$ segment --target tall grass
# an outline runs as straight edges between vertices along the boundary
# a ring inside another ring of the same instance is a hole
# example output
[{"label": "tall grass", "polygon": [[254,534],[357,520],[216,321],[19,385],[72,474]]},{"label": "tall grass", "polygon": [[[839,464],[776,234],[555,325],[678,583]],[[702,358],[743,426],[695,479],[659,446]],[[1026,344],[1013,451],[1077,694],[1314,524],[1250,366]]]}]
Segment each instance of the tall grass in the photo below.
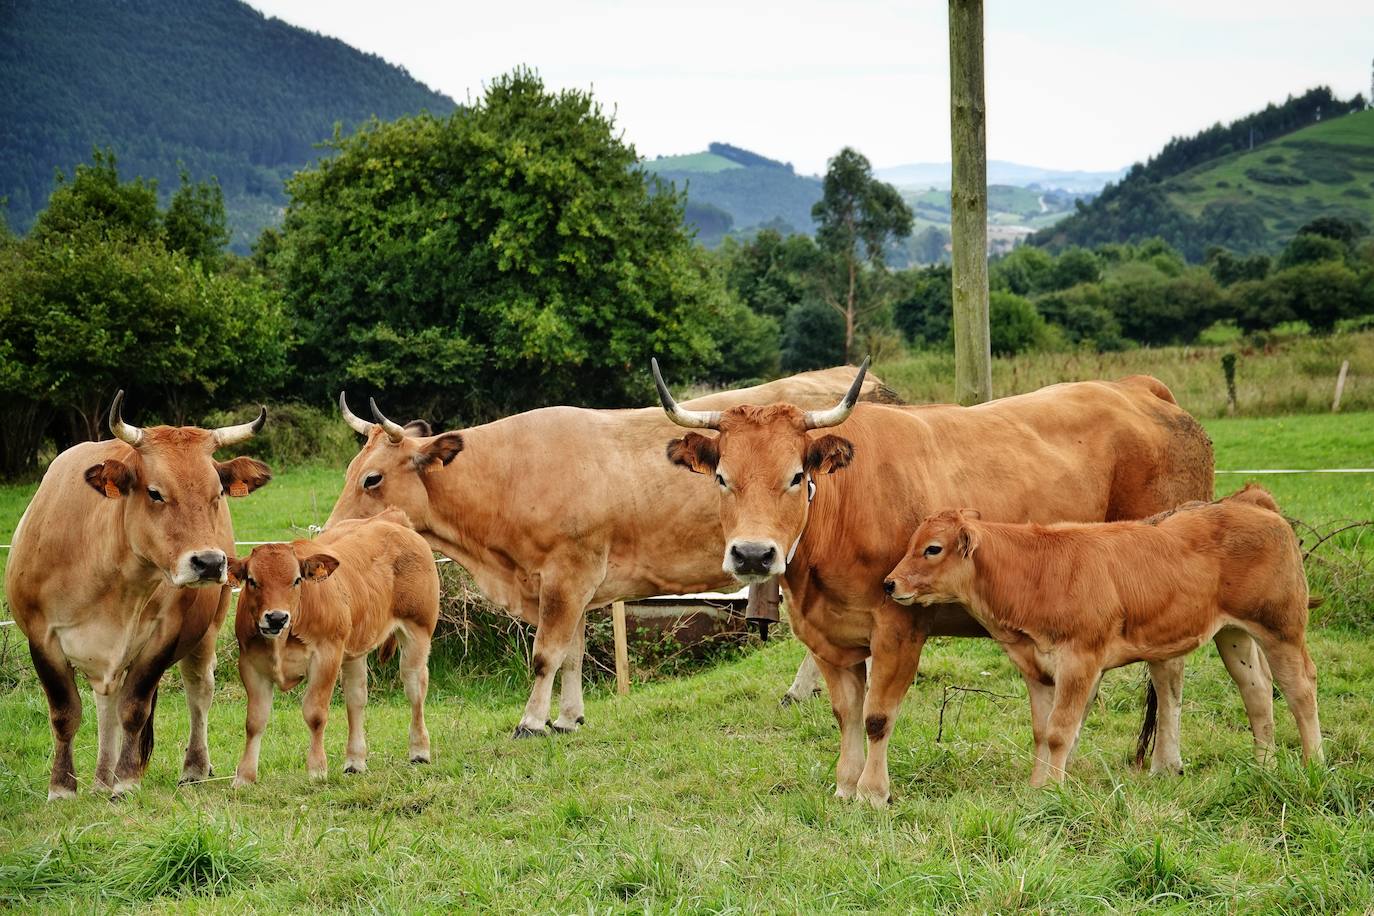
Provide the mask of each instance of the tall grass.
[{"label": "tall grass", "polygon": [[[999,397],[1028,392],[1058,382],[1121,377],[1134,374],[1151,374],[1167,384],[1180,404],[1195,416],[1206,418],[1227,416],[1227,390],[1221,359],[1228,353],[1236,353],[1237,415],[1260,416],[1330,411],[1339,366],[1347,358],[1350,362],[1341,411],[1374,410],[1374,332],[1365,331],[1320,337],[1308,337],[1272,342],[1261,348],[1242,345],[1146,348],[1110,353],[1074,352],[1029,353],[993,360],[993,393]],[[948,403],[954,401],[954,358],[952,352],[930,351],[876,363],[874,371],[910,403]]]}]

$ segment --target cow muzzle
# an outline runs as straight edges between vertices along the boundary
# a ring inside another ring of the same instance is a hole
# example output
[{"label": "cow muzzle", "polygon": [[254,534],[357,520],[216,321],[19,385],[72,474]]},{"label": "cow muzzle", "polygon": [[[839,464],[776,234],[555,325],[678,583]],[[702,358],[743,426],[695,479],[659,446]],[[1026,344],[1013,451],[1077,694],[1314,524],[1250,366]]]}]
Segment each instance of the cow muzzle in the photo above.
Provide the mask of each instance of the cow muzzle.
[{"label": "cow muzzle", "polygon": [[723,567],[724,571],[734,576],[742,582],[748,584],[753,584],[765,581],[770,577],[784,573],[786,564],[782,552],[774,541],[756,541],[736,540],[727,545]]},{"label": "cow muzzle", "polygon": [[195,587],[213,585],[223,585],[227,580],[227,559],[224,550],[209,549],[184,554],[172,582],[176,587]]},{"label": "cow muzzle", "polygon": [[290,613],[282,610],[272,610],[264,613],[259,619],[258,628],[260,634],[268,638],[276,638],[283,634],[289,625],[290,619]]}]

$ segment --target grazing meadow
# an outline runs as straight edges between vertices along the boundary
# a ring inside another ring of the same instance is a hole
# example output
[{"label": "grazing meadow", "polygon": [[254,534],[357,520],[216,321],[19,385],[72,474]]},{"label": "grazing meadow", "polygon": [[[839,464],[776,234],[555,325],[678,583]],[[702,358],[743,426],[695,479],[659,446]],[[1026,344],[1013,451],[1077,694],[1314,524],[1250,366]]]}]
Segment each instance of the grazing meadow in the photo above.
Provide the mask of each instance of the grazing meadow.
[{"label": "grazing meadow", "polygon": [[[406,763],[407,706],[391,663],[375,675],[368,713],[369,771],[343,776],[344,711],[337,697],[326,736],[331,775],[322,785],[306,779],[299,693],[277,696],[255,787],[233,791],[228,783],[242,745],[244,706],[227,631],[209,730],[216,777],[203,785],[176,786],[187,718],[175,671],[168,675],[156,713],[158,747],[141,791],[119,802],[84,791],[74,802],[45,802],[51,746],[46,705],[13,626],[0,635],[0,906],[44,912],[131,909],[236,912],[264,910],[741,911],[1189,911],[1360,912],[1374,907],[1374,529],[1343,526],[1374,518],[1374,475],[1218,476],[1219,493],[1259,479],[1301,525],[1314,591],[1327,596],[1311,635],[1326,742],[1326,766],[1300,766],[1292,717],[1276,700],[1280,757],[1271,765],[1255,765],[1241,701],[1210,646],[1187,664],[1182,736],[1186,776],[1154,779],[1130,767],[1145,680],[1137,666],[1111,673],[1095,702],[1065,787],[1029,789],[1030,729],[1024,687],[995,644],[972,640],[933,640],[897,724],[890,752],[894,802],[885,812],[831,798],[838,735],[825,697],[784,709],[777,703],[803,653],[795,639],[777,640],[682,677],[638,677],[630,697],[615,696],[604,679],[590,686],[586,727],[577,735],[511,740],[528,685],[518,658],[488,667],[464,663],[454,638],[440,639],[427,710],[436,760],[426,767]],[[1368,467],[1374,462],[1374,413],[1206,419],[1220,469]],[[237,536],[249,541],[298,536],[325,519],[342,482],[341,467],[306,466],[288,469],[261,492],[233,504]],[[7,543],[33,486],[0,487],[0,543]],[[78,778],[88,788],[95,756],[94,705],[86,692],[86,716],[77,740]]]}]

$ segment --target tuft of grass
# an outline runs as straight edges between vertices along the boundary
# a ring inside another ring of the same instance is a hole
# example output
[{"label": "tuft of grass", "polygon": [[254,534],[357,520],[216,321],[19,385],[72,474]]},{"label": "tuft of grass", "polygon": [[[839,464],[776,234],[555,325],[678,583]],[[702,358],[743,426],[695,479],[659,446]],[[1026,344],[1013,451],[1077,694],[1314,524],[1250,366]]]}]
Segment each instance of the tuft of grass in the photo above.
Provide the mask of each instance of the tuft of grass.
[{"label": "tuft of grass", "polygon": [[103,875],[102,886],[106,896],[132,903],[164,896],[216,896],[234,893],[254,883],[262,865],[257,838],[241,829],[209,821],[198,815],[172,825],[155,838],[130,851]]}]

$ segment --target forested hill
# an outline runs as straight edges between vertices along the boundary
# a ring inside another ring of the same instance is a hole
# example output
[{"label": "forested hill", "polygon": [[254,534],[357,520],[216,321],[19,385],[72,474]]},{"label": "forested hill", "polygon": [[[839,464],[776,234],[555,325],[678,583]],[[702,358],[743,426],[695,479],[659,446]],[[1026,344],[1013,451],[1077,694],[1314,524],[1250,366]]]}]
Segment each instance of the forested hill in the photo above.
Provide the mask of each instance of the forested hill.
[{"label": "forested hill", "polygon": [[1091,204],[1080,206],[1078,213],[1029,237],[1030,243],[1056,249],[1072,244],[1089,247],[1110,243],[1136,243],[1159,236],[1197,262],[1215,245],[1241,253],[1278,252],[1301,226],[1320,216],[1337,216],[1369,223],[1374,216],[1374,111],[1367,111],[1362,95],[1343,101],[1323,86],[1228,124],[1220,123],[1192,137],[1175,138],[1146,163],[1134,165],[1120,182],[1108,185]]},{"label": "forested hill", "polygon": [[437,114],[452,111],[456,103],[413,79],[404,69],[333,39],[286,24],[235,0],[0,0],[0,197],[9,198],[7,219],[14,230],[25,231],[47,200],[58,167],[70,175],[77,162],[89,161],[93,145],[113,148],[122,174],[156,178],[164,195],[176,188],[180,162],[199,180],[217,177],[224,189],[234,248],[243,252],[264,226],[275,222],[285,199],[281,181],[320,153],[315,145],[331,136],[336,121],[348,129],[372,116],[389,119],[424,109]]}]

